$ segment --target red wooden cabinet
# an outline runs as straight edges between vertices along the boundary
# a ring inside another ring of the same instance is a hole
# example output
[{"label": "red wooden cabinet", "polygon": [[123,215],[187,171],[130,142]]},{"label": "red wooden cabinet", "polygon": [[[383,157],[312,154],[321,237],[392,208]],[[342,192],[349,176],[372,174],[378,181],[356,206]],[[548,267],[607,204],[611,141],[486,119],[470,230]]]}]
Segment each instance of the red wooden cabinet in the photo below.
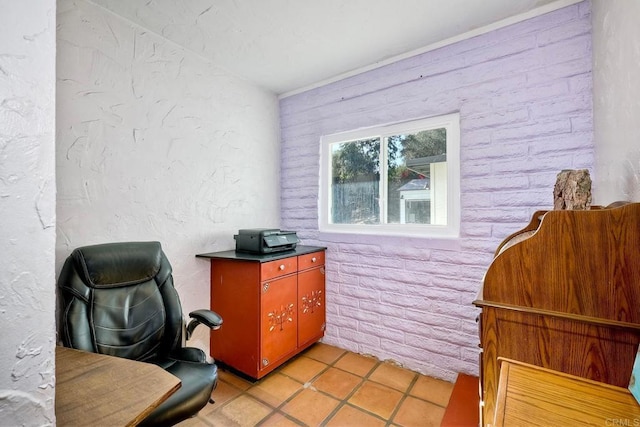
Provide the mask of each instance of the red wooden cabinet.
[{"label": "red wooden cabinet", "polygon": [[253,255],[229,251],[198,255],[211,260],[211,308],[223,317],[223,326],[211,336],[211,354],[214,359],[255,379],[261,378],[293,356],[323,337],[325,326],[325,247],[298,246],[294,251],[268,255]]}]

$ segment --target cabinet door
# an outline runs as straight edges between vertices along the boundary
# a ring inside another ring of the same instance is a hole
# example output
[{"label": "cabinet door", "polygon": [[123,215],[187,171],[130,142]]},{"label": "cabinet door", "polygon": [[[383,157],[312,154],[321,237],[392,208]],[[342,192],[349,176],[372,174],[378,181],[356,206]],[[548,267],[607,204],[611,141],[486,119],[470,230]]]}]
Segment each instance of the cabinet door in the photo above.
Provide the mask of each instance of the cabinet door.
[{"label": "cabinet door", "polygon": [[298,274],[298,347],[302,347],[312,341],[316,341],[324,335],[325,323],[325,272],[324,267],[319,267],[300,272]]},{"label": "cabinet door", "polygon": [[292,275],[271,281],[263,282],[261,286],[261,348],[260,369],[268,368],[282,358],[295,351],[297,346],[297,331],[298,317],[296,300],[297,292],[296,284],[297,284],[296,276]]}]

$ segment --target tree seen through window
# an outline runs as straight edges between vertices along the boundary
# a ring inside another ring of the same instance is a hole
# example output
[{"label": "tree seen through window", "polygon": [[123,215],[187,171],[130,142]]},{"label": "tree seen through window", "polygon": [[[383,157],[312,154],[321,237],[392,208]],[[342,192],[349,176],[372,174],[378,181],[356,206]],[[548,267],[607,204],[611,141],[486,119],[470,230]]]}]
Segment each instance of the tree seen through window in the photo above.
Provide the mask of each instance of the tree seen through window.
[{"label": "tree seen through window", "polygon": [[[433,165],[437,163],[446,163],[446,153],[447,137],[445,128],[437,128],[410,133],[335,143],[331,145],[332,166],[331,185],[332,203],[331,218],[333,224],[358,224],[409,223],[432,224],[431,206]],[[380,189],[385,177],[387,187],[384,200],[380,201]],[[382,157],[387,158],[385,168],[381,170],[380,166]],[[381,215],[380,209],[382,205],[383,210]]]}]

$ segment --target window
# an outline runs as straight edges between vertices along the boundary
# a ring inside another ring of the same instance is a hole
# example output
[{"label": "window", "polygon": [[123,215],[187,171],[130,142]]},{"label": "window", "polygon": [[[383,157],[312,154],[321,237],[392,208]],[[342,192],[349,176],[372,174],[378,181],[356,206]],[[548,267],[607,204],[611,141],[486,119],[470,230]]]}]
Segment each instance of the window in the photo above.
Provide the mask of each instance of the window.
[{"label": "window", "polygon": [[459,229],[459,114],[429,118],[324,136],[321,140],[321,154],[319,231],[336,232],[417,235],[436,237],[457,237]]}]

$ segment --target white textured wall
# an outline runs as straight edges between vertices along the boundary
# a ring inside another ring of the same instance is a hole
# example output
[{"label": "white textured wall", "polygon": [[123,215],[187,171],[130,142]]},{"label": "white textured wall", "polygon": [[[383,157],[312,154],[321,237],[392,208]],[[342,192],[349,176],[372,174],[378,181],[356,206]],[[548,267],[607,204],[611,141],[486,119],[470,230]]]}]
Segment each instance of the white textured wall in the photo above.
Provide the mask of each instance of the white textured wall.
[{"label": "white textured wall", "polygon": [[[160,240],[174,270],[174,277],[185,311],[209,307],[209,262],[195,257],[197,253],[234,248],[233,236],[239,228],[279,225],[279,152],[277,98],[273,95],[230,75],[198,56],[91,3],[81,0],[58,1],[57,106],[57,138],[58,214],[57,273],[71,249],[83,245],[117,241]],[[200,327],[192,344],[208,348],[206,328]]]},{"label": "white textured wall", "polygon": [[55,0],[0,0],[0,215],[2,222],[0,229],[0,321],[2,341],[0,353],[0,426],[37,425],[53,425],[55,421],[54,411],[55,279],[54,269],[55,227],[54,99],[55,93]]},{"label": "white textured wall", "polygon": [[640,0],[593,0],[593,21],[594,131],[596,146],[596,171],[594,199],[598,204],[606,204],[619,200],[640,201],[640,12]]}]

